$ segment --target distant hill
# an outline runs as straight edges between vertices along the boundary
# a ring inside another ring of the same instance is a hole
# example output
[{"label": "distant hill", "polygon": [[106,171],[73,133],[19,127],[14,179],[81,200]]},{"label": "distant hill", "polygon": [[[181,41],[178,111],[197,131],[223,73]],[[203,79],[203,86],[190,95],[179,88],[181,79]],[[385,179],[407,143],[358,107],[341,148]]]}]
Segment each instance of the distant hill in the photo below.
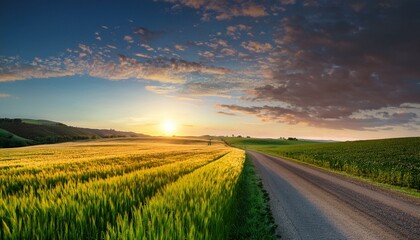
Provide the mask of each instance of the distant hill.
[{"label": "distant hill", "polygon": [[109,129],[95,129],[83,128],[68,126],[62,123],[46,120],[22,119],[16,119],[0,118],[0,147],[13,147],[31,145],[35,144],[54,143],[78,140],[89,139],[125,137],[140,137],[145,135],[132,132],[126,132]]},{"label": "distant hill", "polygon": [[25,146],[33,144],[33,141],[28,139],[23,138],[18,136],[3,129],[0,129],[0,147],[16,147]]},{"label": "distant hill", "polygon": [[36,125],[53,126],[57,125],[66,126],[66,125],[61,123],[48,120],[43,120],[27,119],[21,119],[23,123],[31,124]]}]

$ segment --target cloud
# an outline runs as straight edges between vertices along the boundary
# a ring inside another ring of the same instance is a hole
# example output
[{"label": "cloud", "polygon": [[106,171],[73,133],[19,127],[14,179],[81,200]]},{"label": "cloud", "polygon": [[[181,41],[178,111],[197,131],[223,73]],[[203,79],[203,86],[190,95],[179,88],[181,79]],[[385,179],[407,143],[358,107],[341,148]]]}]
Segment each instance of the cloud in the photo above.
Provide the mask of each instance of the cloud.
[{"label": "cloud", "polygon": [[0,82],[4,82],[22,80],[32,79],[43,78],[52,78],[57,77],[72,76],[75,74],[71,72],[53,72],[35,69],[28,68],[26,69],[22,69],[18,71],[9,73],[0,73]]},{"label": "cloud", "polygon": [[224,48],[220,50],[220,53],[224,56],[232,56],[236,55],[236,50],[232,48]]},{"label": "cloud", "polygon": [[[271,67],[266,68],[267,80],[250,92],[249,100],[271,102],[272,107],[257,107],[243,110],[267,121],[272,120],[291,124],[298,122],[324,127],[345,128],[345,123],[351,129],[362,129],[387,124],[391,125],[417,122],[418,114],[394,115],[389,119],[365,118],[354,118],[354,113],[390,107],[399,107],[406,103],[420,103],[420,69],[417,62],[420,57],[420,14],[420,1],[387,1],[387,6],[382,5],[383,1],[366,1],[364,6],[356,9],[354,5],[333,1],[325,1],[321,4],[307,3],[282,20],[277,28],[275,48],[267,59]],[[257,44],[252,45],[247,42],[242,47],[257,50]]]},{"label": "cloud", "polygon": [[129,35],[125,35],[123,39],[129,43],[134,43],[134,41],[133,37]]},{"label": "cloud", "polygon": [[50,78],[57,77],[72,76],[76,74],[71,71],[64,69],[60,60],[58,59],[50,59],[42,60],[37,58],[31,63],[21,63],[19,59],[8,58],[0,57],[0,82],[4,82],[22,80],[42,78]]},{"label": "cloud", "polygon": [[296,0],[280,0],[281,4],[286,5],[292,5],[296,3]]},{"label": "cloud", "polygon": [[150,60],[146,62],[140,62],[134,59],[120,54],[118,63],[114,62],[99,62],[92,64],[89,70],[89,75],[112,80],[120,80],[132,78],[135,79],[143,79],[157,81],[165,83],[180,83],[185,82],[185,78],[187,74],[227,74],[230,70],[222,68],[206,66],[195,62],[191,62],[179,59],[158,58]]},{"label": "cloud", "polygon": [[211,59],[215,57],[215,54],[213,52],[207,51],[203,51],[205,52],[199,52],[198,55],[200,55],[202,57],[206,58]]},{"label": "cloud", "polygon": [[239,24],[237,25],[228,26],[226,29],[226,34],[234,39],[239,39],[241,36],[241,32],[247,31],[251,30],[252,27],[242,24]]},{"label": "cloud", "polygon": [[257,1],[216,1],[194,0],[163,0],[172,3],[179,6],[179,5],[188,7],[202,11],[202,21],[210,21],[211,15],[215,15],[216,20],[226,20],[230,19],[234,17],[249,17],[256,18],[268,16],[266,8]]},{"label": "cloud", "polygon": [[254,41],[250,41],[246,42],[242,42],[241,45],[241,46],[249,51],[259,53],[266,52],[272,49],[272,45],[269,43],[262,43]]},{"label": "cloud", "polygon": [[241,17],[239,16],[251,17],[255,18],[268,16],[268,14],[266,11],[265,7],[256,3],[253,3],[249,2],[247,3],[243,3],[240,5],[232,6],[234,7],[229,10],[221,11],[216,17],[217,20],[226,20],[230,19],[234,17]]},{"label": "cloud", "polygon": [[[155,93],[188,98],[198,96],[236,97],[243,102],[239,105],[226,105],[223,109],[250,114],[267,121],[335,128],[372,129],[376,126],[394,126],[398,124],[417,124],[420,113],[416,104],[420,103],[420,68],[417,63],[420,56],[420,2],[407,0],[337,1],[290,0],[266,1],[237,0],[233,1],[167,0],[177,6],[172,8],[178,11],[183,7],[188,7],[202,15],[204,20],[225,20],[237,17],[248,17],[217,24],[201,23],[200,34],[164,32],[143,27],[120,29],[109,27],[114,31],[106,36],[105,27],[93,35],[104,40],[91,45],[80,44],[55,58],[35,58],[29,61],[0,59],[0,81],[9,81],[79,75],[98,77],[111,80],[135,79],[147,82],[147,90]],[[398,108],[400,112],[387,111],[390,108]],[[270,14],[274,17],[258,19]],[[211,32],[202,35],[206,29]],[[220,66],[230,66],[231,70]],[[414,104],[414,108],[404,108]],[[178,42],[172,41],[175,36]]]},{"label": "cloud", "polygon": [[165,86],[167,85],[160,86],[148,85],[150,86],[145,86],[145,89],[150,92],[152,92],[158,94],[169,94],[175,92],[176,90],[174,86]]},{"label": "cloud", "polygon": [[135,56],[145,58],[152,58],[152,57],[146,54],[138,53],[134,54]]},{"label": "cloud", "polygon": [[179,96],[175,96],[174,98],[179,100],[188,101],[193,101],[197,102],[198,100],[198,102],[202,101],[202,99],[193,97]]},{"label": "cloud", "polygon": [[174,48],[175,46],[175,50],[176,49],[179,51],[185,51],[186,49],[186,47],[179,44],[175,44]]},{"label": "cloud", "polygon": [[111,44],[110,44],[105,45],[109,48],[113,49],[117,49],[117,47],[116,46]]},{"label": "cloud", "polygon": [[227,41],[220,39],[218,39],[217,42],[220,46],[227,47],[228,47]]},{"label": "cloud", "polygon": [[397,126],[401,126],[412,123],[419,124],[418,115],[412,112],[404,112],[394,113],[391,115],[387,114],[381,117],[367,116],[363,118],[353,116],[337,118],[320,118],[312,116],[311,113],[304,110],[299,110],[295,108],[290,108],[275,106],[270,106],[266,105],[262,106],[251,106],[251,107],[235,105],[218,105],[219,108],[227,109],[233,111],[255,116],[266,122],[275,122],[292,125],[301,125],[342,130],[346,129],[364,131],[369,130],[374,131],[382,127]]},{"label": "cloud", "polygon": [[232,98],[232,92],[240,88],[237,87],[241,85],[240,81],[236,81],[230,77],[221,76],[221,77],[214,76],[207,79],[206,78],[202,78],[199,80],[188,81],[181,85],[177,93],[179,94],[193,96],[215,96],[225,98]]},{"label": "cloud", "polygon": [[12,60],[4,58],[0,58],[0,82],[31,79],[36,78],[46,78],[79,75],[87,75],[112,80],[137,79],[141,79],[156,81],[164,83],[183,83],[189,74],[224,75],[230,73],[229,69],[219,67],[207,66],[200,63],[193,62],[180,59],[159,57],[151,59],[147,58],[147,55],[139,54],[135,55],[149,59],[146,61],[139,61],[135,58],[123,55],[118,55],[116,60],[103,57],[97,54],[92,54],[95,55],[86,59],[77,54],[76,57],[69,56],[63,59],[59,58],[46,59],[32,62],[34,63],[25,63],[18,59]]},{"label": "cloud", "polygon": [[11,97],[11,95],[2,93],[0,93],[0,98],[4,98]]},{"label": "cloud", "polygon": [[88,54],[92,54],[92,50],[87,46],[83,44],[79,44],[79,48],[85,52],[90,53]]},{"label": "cloud", "polygon": [[136,35],[140,41],[144,42],[149,43],[164,35],[164,32],[162,31],[154,31],[144,27],[138,27],[134,29],[133,33],[136,34]]},{"label": "cloud", "polygon": [[220,111],[217,112],[217,113],[222,115],[229,116],[237,116],[237,114],[228,112]]},{"label": "cloud", "polygon": [[351,7],[354,11],[358,12],[360,11],[365,7],[366,3],[360,2],[356,2],[352,4],[351,3]]}]

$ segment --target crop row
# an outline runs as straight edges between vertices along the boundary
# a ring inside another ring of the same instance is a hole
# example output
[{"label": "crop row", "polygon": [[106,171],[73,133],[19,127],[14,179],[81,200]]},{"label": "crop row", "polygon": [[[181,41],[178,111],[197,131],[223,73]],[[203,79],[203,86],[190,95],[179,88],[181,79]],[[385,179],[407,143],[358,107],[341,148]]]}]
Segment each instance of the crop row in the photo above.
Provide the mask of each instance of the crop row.
[{"label": "crop row", "polygon": [[[219,155],[227,152],[226,148],[217,147],[211,148],[193,148],[190,146],[169,145],[171,146],[158,145],[159,149],[149,147],[154,145],[149,143],[144,145],[136,144],[129,145],[123,147],[119,145],[113,145],[105,147],[99,146],[96,148],[88,148],[82,145],[76,148],[73,146],[48,149],[29,148],[22,151],[11,150],[7,149],[0,152],[1,157],[6,157],[13,160],[0,162],[0,197],[4,197],[10,195],[23,195],[32,190],[37,191],[54,188],[58,185],[73,181],[80,183],[117,176],[143,169],[150,168],[181,161],[192,158],[214,158]],[[122,147],[126,151],[120,151]],[[76,153],[81,150],[84,153]],[[50,153],[45,157],[46,152]]]},{"label": "crop row", "polygon": [[171,239],[227,239],[231,230],[233,212],[237,204],[235,196],[236,192],[237,182],[242,170],[244,161],[244,152],[236,149],[224,157],[193,172],[168,185],[145,205],[135,209],[133,217],[126,215],[118,216],[117,225],[108,229],[107,235],[107,239],[166,239],[169,235]]},{"label": "crop row", "polygon": [[405,138],[401,139],[395,139],[333,143],[313,144],[290,146],[283,146],[264,151],[282,156],[299,160],[320,166],[346,172],[353,175],[369,178],[378,182],[416,189],[420,191],[420,138]]},{"label": "crop row", "polygon": [[[72,179],[64,183],[57,184],[54,188],[34,188],[28,187],[28,192],[24,195],[8,195],[0,199],[1,233],[1,239],[101,239],[107,236],[107,229],[118,229],[117,219],[133,219],[141,206],[148,206],[148,199],[153,197],[162,187],[173,182],[177,183],[179,178],[196,170],[201,171],[211,162],[220,162],[228,151],[227,148],[217,147],[211,151],[201,150],[207,154],[188,155],[184,148],[180,150],[186,153],[183,160],[175,161],[168,158],[166,164],[137,170],[127,174],[84,182]],[[202,182],[201,178],[196,180],[198,184]],[[214,182],[215,189],[219,186]]]}]

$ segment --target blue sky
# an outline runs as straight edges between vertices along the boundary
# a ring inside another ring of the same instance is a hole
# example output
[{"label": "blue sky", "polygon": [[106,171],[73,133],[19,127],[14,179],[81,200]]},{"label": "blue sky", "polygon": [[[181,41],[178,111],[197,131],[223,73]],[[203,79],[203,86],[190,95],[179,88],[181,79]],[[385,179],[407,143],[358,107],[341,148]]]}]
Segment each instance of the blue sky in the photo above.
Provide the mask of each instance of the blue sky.
[{"label": "blue sky", "polygon": [[418,65],[420,34],[420,4],[415,1],[376,0],[372,1],[352,0],[345,1],[315,0],[234,1],[168,0],[164,1],[1,1],[0,12],[0,111],[2,117],[19,117],[57,120],[71,125],[128,130],[156,135],[163,135],[161,124],[166,121],[173,121],[177,126],[176,135],[215,134],[219,135],[238,134],[262,137],[288,137],[327,139],[361,139],[420,135],[420,71]]}]

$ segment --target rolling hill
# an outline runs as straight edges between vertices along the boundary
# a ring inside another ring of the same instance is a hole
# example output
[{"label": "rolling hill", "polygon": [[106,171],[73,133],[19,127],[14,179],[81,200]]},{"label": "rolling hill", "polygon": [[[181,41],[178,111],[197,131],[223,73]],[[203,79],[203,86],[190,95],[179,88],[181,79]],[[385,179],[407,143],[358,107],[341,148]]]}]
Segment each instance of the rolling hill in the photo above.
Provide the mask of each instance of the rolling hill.
[{"label": "rolling hill", "polygon": [[22,119],[14,119],[2,118],[0,121],[0,147],[14,147],[31,145],[35,144],[54,143],[78,140],[89,139],[125,137],[137,137],[146,136],[146,135],[130,132],[119,131],[111,129],[97,129],[83,128],[68,126],[62,123],[46,120]]},{"label": "rolling hill", "polygon": [[20,137],[3,129],[0,129],[0,147],[14,147],[25,146],[33,144],[33,141]]}]

